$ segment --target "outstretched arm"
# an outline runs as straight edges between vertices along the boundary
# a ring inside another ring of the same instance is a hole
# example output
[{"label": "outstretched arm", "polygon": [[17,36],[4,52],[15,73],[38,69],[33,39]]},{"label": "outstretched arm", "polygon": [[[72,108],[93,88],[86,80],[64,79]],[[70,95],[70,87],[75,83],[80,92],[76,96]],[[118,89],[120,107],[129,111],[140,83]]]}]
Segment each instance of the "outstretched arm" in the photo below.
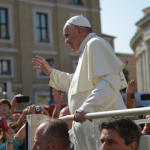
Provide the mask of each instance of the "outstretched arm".
[{"label": "outstretched arm", "polygon": [[47,75],[51,77],[50,78],[49,86],[53,87],[53,88],[64,92],[68,92],[71,82],[72,78],[73,78],[73,74],[65,73],[67,72],[62,72],[58,70],[53,69],[53,70],[52,72],[52,68],[45,59],[40,56],[37,55],[36,58],[33,58],[32,61],[33,64],[37,66],[32,67],[35,69],[40,70]]}]

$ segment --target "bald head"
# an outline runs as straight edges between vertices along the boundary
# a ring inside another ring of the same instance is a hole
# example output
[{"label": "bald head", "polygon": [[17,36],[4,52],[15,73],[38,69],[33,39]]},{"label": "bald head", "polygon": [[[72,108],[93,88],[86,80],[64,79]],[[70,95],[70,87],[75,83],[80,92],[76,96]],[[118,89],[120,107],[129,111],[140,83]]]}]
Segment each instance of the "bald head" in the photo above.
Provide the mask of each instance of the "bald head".
[{"label": "bald head", "polygon": [[33,144],[32,150],[41,150],[45,149],[50,150],[51,148],[50,147],[50,143],[47,139],[47,137],[43,135],[43,132],[46,125],[45,123],[42,123],[36,130],[34,138],[34,146]]},{"label": "bald head", "polygon": [[45,140],[42,142],[49,143],[54,143],[54,141],[57,142],[58,149],[63,150],[68,150],[69,146],[69,137],[67,124],[63,121],[58,119],[49,119],[51,120],[47,120],[40,124],[37,129],[35,134],[41,137],[43,137],[41,138]]}]

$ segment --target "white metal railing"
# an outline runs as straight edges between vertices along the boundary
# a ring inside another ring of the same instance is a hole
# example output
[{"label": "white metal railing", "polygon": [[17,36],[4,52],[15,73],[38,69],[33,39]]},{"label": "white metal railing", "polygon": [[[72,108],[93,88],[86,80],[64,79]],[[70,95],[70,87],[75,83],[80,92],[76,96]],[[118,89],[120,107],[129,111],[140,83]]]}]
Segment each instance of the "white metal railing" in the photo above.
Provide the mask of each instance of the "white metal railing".
[{"label": "white metal railing", "polygon": [[138,120],[132,120],[137,124],[139,124],[150,123],[150,119],[142,119]]},{"label": "white metal railing", "polygon": [[[130,109],[118,110],[108,111],[100,112],[92,113],[88,113],[84,115],[84,119],[92,119],[105,118],[110,117],[125,116],[130,116],[139,115],[150,114],[150,107],[146,107],[142,108],[138,108]],[[133,121],[137,124],[148,123],[150,122],[150,119],[142,119],[141,120],[137,120]],[[73,116],[75,115],[70,115],[62,117],[58,118],[61,119],[65,121],[73,120]]]}]

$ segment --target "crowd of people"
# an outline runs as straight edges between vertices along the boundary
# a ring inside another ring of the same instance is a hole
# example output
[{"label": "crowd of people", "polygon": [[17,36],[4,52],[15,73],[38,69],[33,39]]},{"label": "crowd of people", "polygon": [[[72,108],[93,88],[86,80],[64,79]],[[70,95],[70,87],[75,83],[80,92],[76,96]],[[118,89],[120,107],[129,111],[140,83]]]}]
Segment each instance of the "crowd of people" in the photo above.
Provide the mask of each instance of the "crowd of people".
[{"label": "crowd of people", "polygon": [[[51,118],[50,114],[45,109],[41,107],[41,114],[46,115],[50,118],[46,120],[43,120],[36,130],[34,138],[34,144],[32,148],[34,150],[74,150],[74,146],[75,142],[71,131],[72,129],[72,121],[67,121],[65,122],[57,118],[64,116],[70,115],[69,107],[67,106],[61,109],[61,105],[63,102],[63,96],[57,89],[53,90],[53,95],[55,103],[55,107]],[[101,133],[99,140],[101,142],[101,146],[97,145],[97,150],[110,150],[108,149],[118,150],[121,148],[135,150],[137,149],[139,144],[140,136],[145,134],[149,134],[149,132],[145,132],[140,130],[138,126],[132,121],[132,117],[121,117],[117,118],[112,118],[105,121],[100,125],[99,124],[99,129]],[[0,99],[0,116],[6,119],[9,127],[8,131],[4,134],[0,128],[0,150],[23,150],[26,146],[25,135],[26,137],[25,131],[25,127],[26,115],[35,114],[36,105],[32,105],[23,110],[22,114],[13,113],[15,106],[12,107],[14,103],[18,105],[16,101],[16,97],[21,95],[17,95],[13,98],[12,103],[5,99]],[[129,86],[128,86],[127,90],[128,93]],[[131,98],[130,101],[134,101]],[[147,126],[147,124],[144,125]]]},{"label": "crowd of people", "polygon": [[[36,106],[34,105],[29,106],[25,109],[23,110],[21,114],[18,114],[14,113],[14,109],[16,105],[18,105],[20,104],[16,102],[16,98],[19,97],[24,96],[22,95],[16,95],[12,100],[11,104],[8,99],[0,99],[0,116],[1,120],[3,117],[6,121],[8,125],[8,132],[6,132],[4,133],[1,124],[0,127],[0,150],[15,150],[24,149],[25,147],[25,134],[26,136],[25,128],[26,116],[31,114],[35,114],[35,110]],[[50,116],[48,112],[43,108],[41,108],[41,114],[47,115],[50,119]]]},{"label": "crowd of people", "polygon": [[[43,121],[37,128],[35,132],[34,139],[33,150],[101,150],[118,150],[122,149],[127,150],[137,150],[139,145],[140,135],[149,134],[149,124],[145,124],[143,128],[136,125],[131,119],[139,118],[139,116],[116,118],[104,118],[85,120],[83,116],[87,113],[96,112],[102,112],[112,110],[128,109],[137,107],[136,104],[136,100],[133,96],[135,91],[135,81],[131,80],[127,85],[123,72],[125,66],[115,54],[111,46],[103,39],[93,33],[91,25],[87,19],[81,15],[72,17],[65,23],[63,30],[63,34],[65,38],[65,43],[71,46],[72,50],[76,53],[80,53],[78,64],[75,73],[71,74],[57,70],[52,68],[44,58],[39,55],[32,59],[32,63],[36,66],[32,68],[40,70],[50,78],[49,85],[54,88],[53,95],[55,103],[55,108],[51,117],[43,107],[40,108],[40,114],[46,115],[50,118]],[[11,150],[24,149],[26,144],[25,137],[25,121],[27,115],[36,113],[36,106],[32,105],[23,110],[22,114],[15,114],[14,109],[17,104],[16,97],[20,97],[23,95],[16,95],[11,102],[5,99],[0,99],[0,114],[1,118],[5,118],[9,126],[8,130],[4,135],[1,129],[0,150]],[[60,94],[58,90],[62,91],[67,93],[68,100],[68,104],[65,108],[61,109],[61,105],[63,101],[63,94]],[[65,122],[57,118],[71,114],[74,115],[73,120]],[[126,95],[126,105],[124,102],[119,91],[127,86]]]},{"label": "crowd of people", "polygon": [[[48,150],[74,150],[74,145],[76,141],[74,141],[73,135],[70,134],[72,129],[72,121],[67,121],[65,122],[57,118],[64,116],[70,115],[69,107],[67,106],[61,109],[61,105],[63,102],[63,96],[57,89],[53,90],[53,95],[55,103],[55,107],[51,118],[50,114],[45,109],[41,107],[41,114],[47,115],[50,119],[45,120],[40,124],[36,130],[34,140],[33,150],[43,150],[41,149]],[[107,150],[111,149],[118,150],[123,147],[135,150],[138,147],[140,136],[144,134],[150,134],[145,132],[140,131],[137,125],[133,122],[131,118],[127,117],[116,119],[112,118],[105,121],[98,127],[101,133],[99,140],[101,143],[101,148],[97,143],[97,150],[104,149],[102,150]],[[25,125],[26,115],[35,114],[36,105],[32,105],[23,110],[22,114],[18,114],[14,113],[14,109],[16,105],[18,105],[16,101],[16,97],[23,95],[17,95],[13,98],[12,103],[5,99],[0,99],[0,116],[6,119],[9,127],[8,131],[4,134],[0,128],[0,150],[23,150],[26,144],[25,137]],[[126,91],[128,92],[129,87]],[[132,101],[134,99],[129,99]]]}]

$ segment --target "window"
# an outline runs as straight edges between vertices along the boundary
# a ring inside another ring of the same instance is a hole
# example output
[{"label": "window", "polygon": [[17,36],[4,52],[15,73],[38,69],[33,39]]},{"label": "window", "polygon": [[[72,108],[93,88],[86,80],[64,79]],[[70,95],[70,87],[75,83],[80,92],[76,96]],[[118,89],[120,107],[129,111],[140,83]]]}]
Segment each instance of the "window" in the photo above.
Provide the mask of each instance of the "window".
[{"label": "window", "polygon": [[50,92],[43,92],[37,91],[39,92],[35,92],[35,104],[38,105],[48,105],[48,100],[53,98],[50,97]]},{"label": "window", "polygon": [[37,8],[33,8],[32,11],[33,19],[33,23],[34,39],[34,44],[37,46],[53,46],[53,38],[52,21],[51,10],[49,9],[43,9]]},{"label": "window", "polygon": [[[37,78],[48,78],[47,75],[42,72],[43,71],[37,70]],[[46,60],[51,67],[54,68],[54,60],[52,59],[46,59]]]},{"label": "window", "polygon": [[0,77],[5,77],[3,78],[10,77],[14,77],[14,62],[12,57],[8,57],[0,56]]},{"label": "window", "polygon": [[7,9],[5,8],[0,8],[0,39],[9,39],[8,30],[8,24],[7,13]]},{"label": "window", "polygon": [[82,4],[81,0],[71,0],[71,4],[78,4],[82,5],[83,3]]},{"label": "window", "polygon": [[0,60],[0,75],[10,75],[11,73],[10,60]]},{"label": "window", "polygon": [[37,41],[40,42],[49,42],[48,33],[48,27],[47,18],[47,14],[42,13],[38,13],[36,14],[36,18],[37,32]]}]

